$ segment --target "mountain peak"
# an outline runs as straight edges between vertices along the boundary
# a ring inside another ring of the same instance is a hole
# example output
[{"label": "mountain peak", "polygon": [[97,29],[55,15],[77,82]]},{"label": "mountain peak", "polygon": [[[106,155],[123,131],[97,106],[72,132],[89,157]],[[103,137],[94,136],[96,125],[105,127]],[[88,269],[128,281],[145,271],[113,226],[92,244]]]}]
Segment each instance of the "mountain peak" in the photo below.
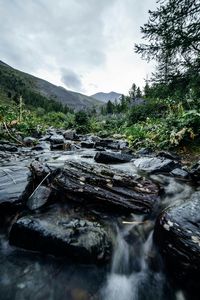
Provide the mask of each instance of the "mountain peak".
[{"label": "mountain peak", "polygon": [[113,102],[114,101],[119,99],[119,98],[122,94],[114,92],[115,91],[112,91],[108,93],[100,92],[92,95],[90,96],[104,103],[108,102],[109,100]]}]

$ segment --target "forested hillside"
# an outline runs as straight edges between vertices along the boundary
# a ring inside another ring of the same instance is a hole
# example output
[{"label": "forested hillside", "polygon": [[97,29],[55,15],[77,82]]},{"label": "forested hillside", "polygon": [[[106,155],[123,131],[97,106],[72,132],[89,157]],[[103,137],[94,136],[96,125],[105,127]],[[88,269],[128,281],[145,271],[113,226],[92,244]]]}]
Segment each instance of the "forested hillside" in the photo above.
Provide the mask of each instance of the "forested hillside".
[{"label": "forested hillside", "polygon": [[0,61],[0,89],[6,94],[8,99],[12,99],[14,100],[21,95],[22,95],[26,104],[35,107],[41,107],[48,111],[59,111],[66,112],[73,109],[78,110],[89,108],[101,104],[97,100],[87,96],[67,90],[61,87],[56,86],[44,80],[25,73],[17,70]]}]

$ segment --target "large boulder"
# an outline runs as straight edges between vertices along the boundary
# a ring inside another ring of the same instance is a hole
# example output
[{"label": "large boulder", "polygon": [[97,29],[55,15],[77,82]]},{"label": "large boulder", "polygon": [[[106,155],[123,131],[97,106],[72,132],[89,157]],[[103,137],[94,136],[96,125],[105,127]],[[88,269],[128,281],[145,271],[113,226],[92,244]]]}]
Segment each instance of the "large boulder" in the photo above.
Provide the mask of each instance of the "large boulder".
[{"label": "large boulder", "polygon": [[170,159],[161,158],[153,157],[145,157],[143,158],[139,158],[134,161],[134,164],[139,170],[144,171],[150,173],[168,173],[170,172],[177,167],[178,167],[178,163]]},{"label": "large boulder", "polygon": [[100,262],[109,259],[111,254],[111,241],[103,226],[96,222],[92,222],[85,219],[75,218],[71,217],[67,214],[54,209],[54,211],[52,212],[40,215],[31,215],[20,218],[12,227],[9,238],[10,244],[30,250],[39,251],[43,253],[52,254],[56,256],[63,256],[77,260],[84,263],[87,262]]},{"label": "large boulder", "polygon": [[178,203],[173,206],[168,208],[163,212],[161,214],[157,220],[154,235],[154,239],[160,250],[160,251],[166,262],[166,266],[174,273],[176,274],[177,278],[183,280],[192,278],[199,279],[200,271],[200,191],[193,194],[190,200],[183,203]]},{"label": "large boulder", "polygon": [[102,152],[97,152],[94,158],[96,162],[101,163],[108,164],[119,163],[123,163],[130,162],[133,158],[133,156],[129,154],[116,152],[104,152],[100,151]]},{"label": "large boulder", "polygon": [[25,199],[30,191],[30,185],[29,187],[30,177],[30,172],[28,168],[27,167],[13,166],[9,166],[7,167],[0,167],[0,213],[2,213],[6,210],[8,213],[12,211],[22,204]]}]

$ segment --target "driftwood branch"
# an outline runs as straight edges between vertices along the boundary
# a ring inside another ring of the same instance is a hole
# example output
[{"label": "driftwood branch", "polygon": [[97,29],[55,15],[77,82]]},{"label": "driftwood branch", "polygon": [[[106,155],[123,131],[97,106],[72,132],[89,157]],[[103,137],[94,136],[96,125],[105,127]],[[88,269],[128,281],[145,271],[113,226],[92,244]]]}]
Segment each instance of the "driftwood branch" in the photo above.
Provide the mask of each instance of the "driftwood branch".
[{"label": "driftwood branch", "polygon": [[3,122],[3,124],[5,128],[8,135],[19,144],[23,146],[24,146],[24,143],[20,141],[11,134],[7,126],[6,122]]}]

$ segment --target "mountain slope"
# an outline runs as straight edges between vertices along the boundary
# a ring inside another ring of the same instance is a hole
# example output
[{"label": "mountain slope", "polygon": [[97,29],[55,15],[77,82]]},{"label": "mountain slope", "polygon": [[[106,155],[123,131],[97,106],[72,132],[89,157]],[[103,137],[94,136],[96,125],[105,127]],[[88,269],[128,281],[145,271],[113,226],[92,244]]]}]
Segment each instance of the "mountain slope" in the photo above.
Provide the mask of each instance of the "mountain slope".
[{"label": "mountain slope", "polygon": [[113,92],[107,93],[100,92],[90,96],[104,103],[108,102],[109,100],[113,102],[116,100],[120,99],[119,98],[122,94],[117,93],[112,91]]},{"label": "mountain slope", "polygon": [[[21,94],[27,103],[37,106],[40,103],[50,100],[53,104],[53,101],[68,107],[72,109],[78,110],[90,108],[97,105],[101,104],[99,101],[91,97],[78,93],[66,90],[62,87],[57,86],[50,83],[49,82],[26,73],[22,72],[11,67],[4,62],[0,61],[0,89],[10,95],[8,97],[13,97],[17,94]],[[39,99],[38,104],[35,103],[35,99]]]}]

